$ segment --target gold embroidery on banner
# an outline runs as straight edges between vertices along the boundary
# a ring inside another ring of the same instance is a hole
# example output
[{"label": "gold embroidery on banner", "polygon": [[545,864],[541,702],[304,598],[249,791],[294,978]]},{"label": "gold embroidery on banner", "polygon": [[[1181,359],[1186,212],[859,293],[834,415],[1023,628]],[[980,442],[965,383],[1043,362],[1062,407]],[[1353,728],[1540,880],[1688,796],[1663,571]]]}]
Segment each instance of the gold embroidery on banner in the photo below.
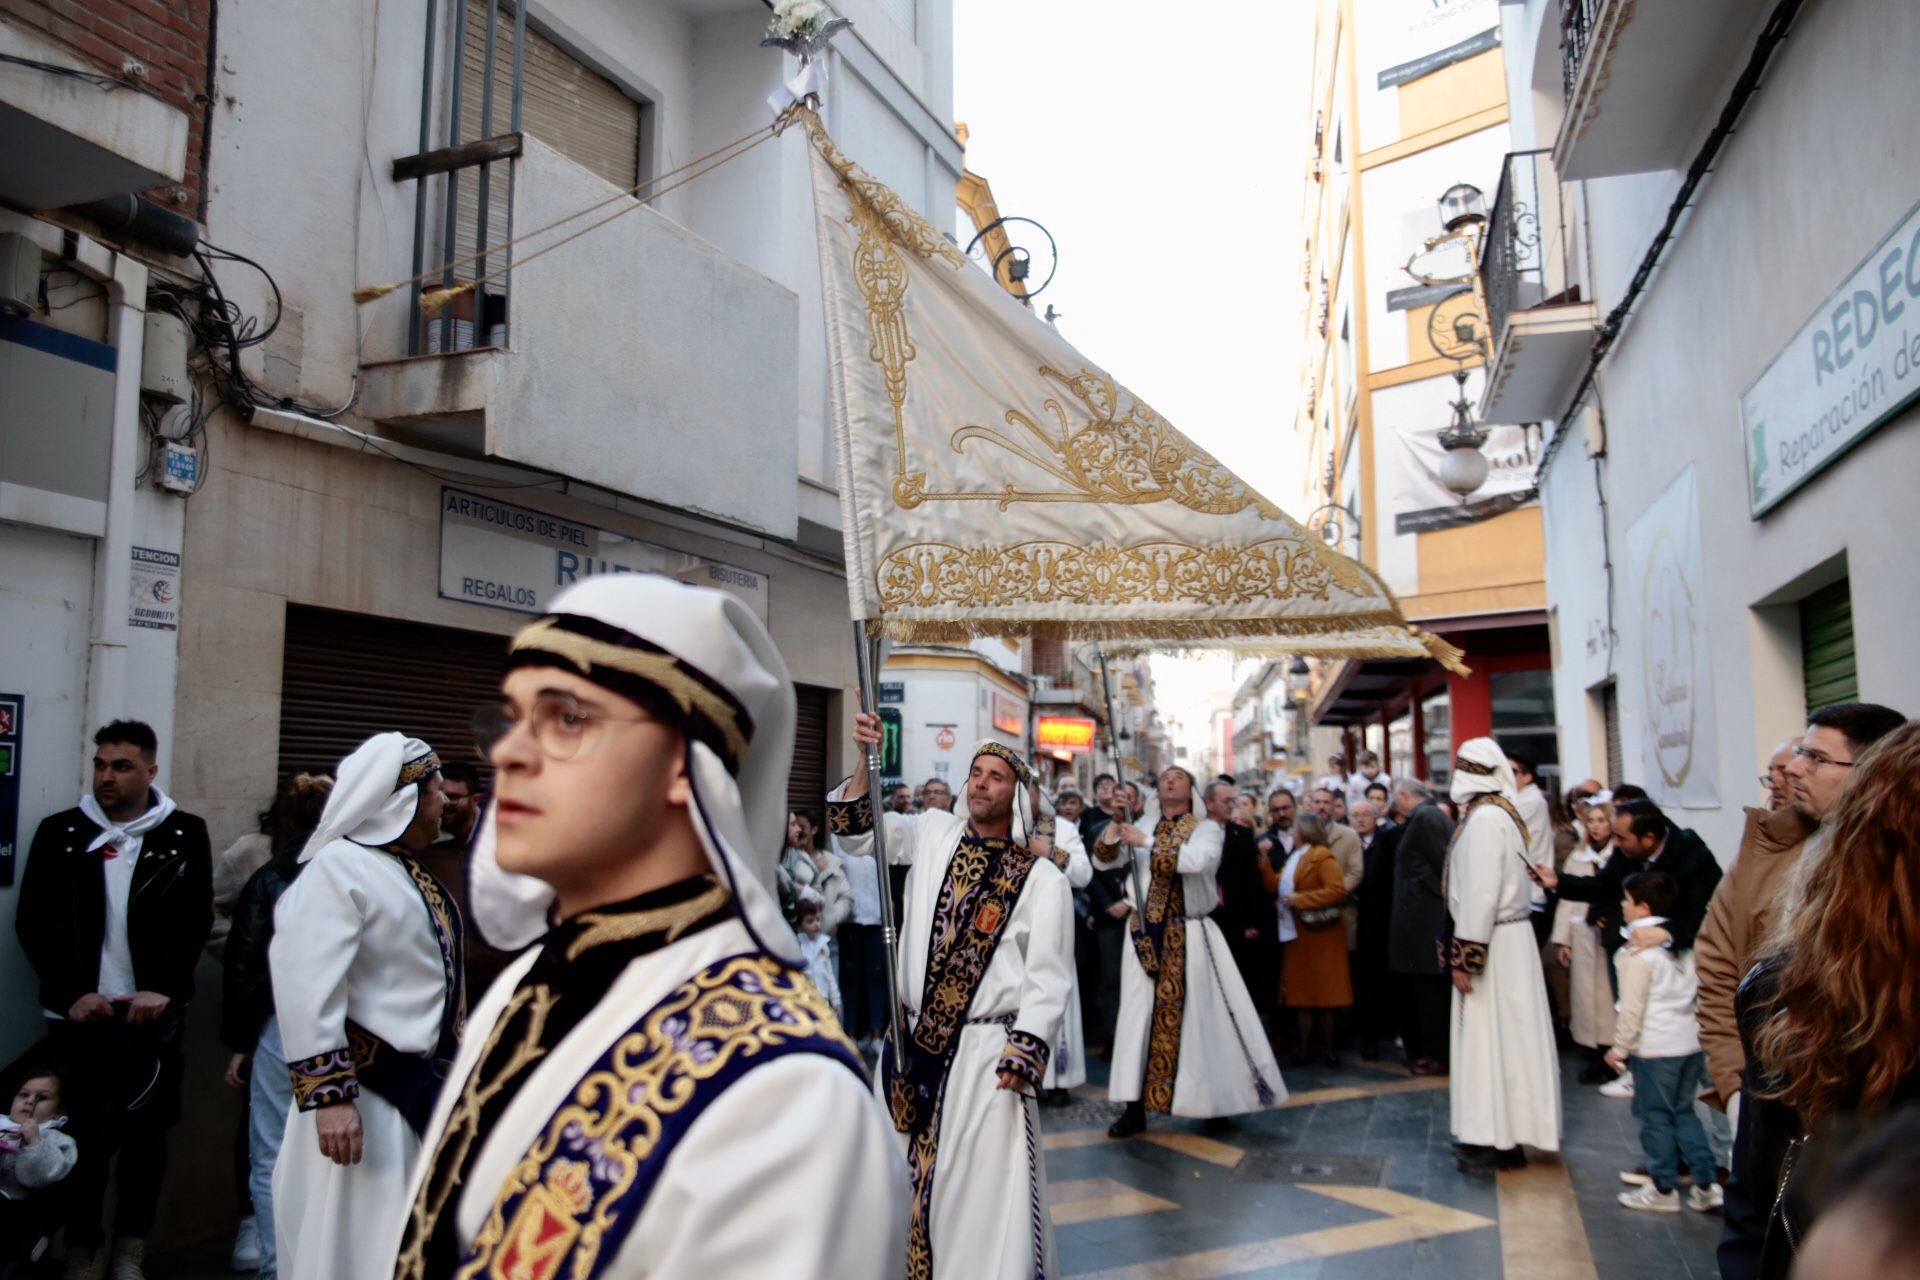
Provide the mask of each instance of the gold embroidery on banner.
[{"label": "gold embroidery on banner", "polygon": [[992,444],[1030,463],[1069,487],[1069,492],[1025,490],[1010,483],[997,492],[922,493],[918,500],[993,500],[1004,510],[1014,502],[1090,502],[1117,505],[1147,504],[1170,500],[1202,514],[1232,515],[1252,506],[1263,519],[1282,520],[1283,513],[1177,430],[1147,404],[1123,389],[1108,375],[1085,368],[1076,376],[1042,365],[1038,374],[1064,387],[1083,406],[1091,421],[1075,428],[1062,401],[1050,397],[1043,402],[1058,427],[1052,430],[1018,409],[1006,410],[1006,425],[1023,429],[1025,434],[1007,434],[996,428],[968,425],[953,433],[949,442],[957,454],[973,440]]},{"label": "gold embroidery on banner", "polygon": [[[912,544],[887,553],[876,570],[878,593],[884,610],[957,607],[972,609],[1052,604],[1125,606],[1138,604],[1215,606],[1287,599],[1329,600],[1339,583],[1318,554],[1310,537],[1278,538],[1244,546],[1204,547],[1160,540],[1121,547],[1037,541],[1007,546],[964,546],[933,542]],[[1269,619],[1264,625],[1273,630],[1312,627],[1315,619]],[[1351,615],[1340,619],[1341,629],[1350,629],[1357,620]]]},{"label": "gold embroidery on banner", "polygon": [[563,629],[555,619],[545,617],[522,630],[511,642],[510,651],[532,649],[566,658],[586,672],[596,665],[636,676],[656,686],[672,698],[684,713],[700,712],[719,729],[734,760],[744,759],[748,740],[735,709],[722,696],[686,673],[671,654],[649,652],[603,641]]}]

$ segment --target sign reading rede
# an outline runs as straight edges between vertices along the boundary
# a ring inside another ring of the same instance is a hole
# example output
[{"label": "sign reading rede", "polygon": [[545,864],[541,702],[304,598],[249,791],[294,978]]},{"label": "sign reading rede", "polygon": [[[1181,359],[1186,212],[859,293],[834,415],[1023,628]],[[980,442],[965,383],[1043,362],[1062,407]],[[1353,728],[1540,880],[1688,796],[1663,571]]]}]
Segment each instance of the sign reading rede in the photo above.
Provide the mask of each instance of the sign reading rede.
[{"label": "sign reading rede", "polygon": [[439,595],[444,598],[528,613],[541,613],[558,590],[596,574],[655,573],[697,585],[720,588],[743,598],[764,624],[768,617],[768,579],[764,574],[627,537],[564,518],[450,488],[442,488],[441,507]]},{"label": "sign reading rede", "polygon": [[1757,519],[1911,402],[1920,391],[1920,206],[1916,206],[1837,288],[1742,396],[1740,408],[1749,470],[1751,515]]}]

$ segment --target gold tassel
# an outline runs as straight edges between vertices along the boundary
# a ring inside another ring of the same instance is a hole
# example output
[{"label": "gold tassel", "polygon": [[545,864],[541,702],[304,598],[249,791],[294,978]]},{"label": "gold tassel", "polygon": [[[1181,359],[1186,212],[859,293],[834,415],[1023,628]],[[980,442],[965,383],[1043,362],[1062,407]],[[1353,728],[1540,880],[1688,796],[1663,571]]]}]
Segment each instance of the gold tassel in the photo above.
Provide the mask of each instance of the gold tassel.
[{"label": "gold tassel", "polygon": [[456,297],[471,292],[474,285],[470,282],[448,288],[437,288],[423,291],[420,300],[421,311],[427,315],[436,315]]},{"label": "gold tassel", "polygon": [[402,281],[397,281],[384,284],[362,287],[355,290],[353,296],[356,304],[364,304],[381,298],[397,290],[406,282]]},{"label": "gold tassel", "polygon": [[1410,625],[1409,630],[1422,644],[1433,658],[1449,671],[1464,678],[1471,675],[1471,669],[1464,662],[1464,651],[1436,635]]}]

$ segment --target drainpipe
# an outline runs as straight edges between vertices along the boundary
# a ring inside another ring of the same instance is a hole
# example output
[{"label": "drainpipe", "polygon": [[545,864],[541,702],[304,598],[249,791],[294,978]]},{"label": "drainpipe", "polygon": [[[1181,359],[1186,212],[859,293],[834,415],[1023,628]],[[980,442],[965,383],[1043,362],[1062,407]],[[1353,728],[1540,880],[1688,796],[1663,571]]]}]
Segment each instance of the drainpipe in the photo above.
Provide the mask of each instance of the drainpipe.
[{"label": "drainpipe", "polygon": [[[128,678],[129,614],[136,491],[135,477],[140,439],[140,397],[148,268],[123,253],[112,253],[110,273],[103,275],[111,311],[110,331],[116,354],[113,428],[109,460],[106,530],[96,544],[93,603],[88,657],[85,734],[125,713]],[[82,764],[82,789],[91,784],[90,768]]]}]

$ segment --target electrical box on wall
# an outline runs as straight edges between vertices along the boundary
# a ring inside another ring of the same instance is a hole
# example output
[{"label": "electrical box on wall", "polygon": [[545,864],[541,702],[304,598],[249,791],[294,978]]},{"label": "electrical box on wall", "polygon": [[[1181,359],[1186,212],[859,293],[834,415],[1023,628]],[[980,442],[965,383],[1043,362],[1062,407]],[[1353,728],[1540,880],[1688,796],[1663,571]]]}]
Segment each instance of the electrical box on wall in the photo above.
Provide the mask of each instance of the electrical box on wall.
[{"label": "electrical box on wall", "polygon": [[189,345],[188,331],[184,321],[171,313],[150,310],[145,317],[141,385],[142,393],[173,404],[182,403],[189,395],[187,364]]},{"label": "electrical box on wall", "polygon": [[38,245],[24,236],[14,233],[0,234],[0,312],[24,315],[38,310],[41,273],[41,251]]},{"label": "electrical box on wall", "polygon": [[163,446],[162,466],[158,476],[158,484],[167,491],[183,495],[191,494],[197,489],[199,481],[200,455],[193,446],[175,441],[166,441]]}]

